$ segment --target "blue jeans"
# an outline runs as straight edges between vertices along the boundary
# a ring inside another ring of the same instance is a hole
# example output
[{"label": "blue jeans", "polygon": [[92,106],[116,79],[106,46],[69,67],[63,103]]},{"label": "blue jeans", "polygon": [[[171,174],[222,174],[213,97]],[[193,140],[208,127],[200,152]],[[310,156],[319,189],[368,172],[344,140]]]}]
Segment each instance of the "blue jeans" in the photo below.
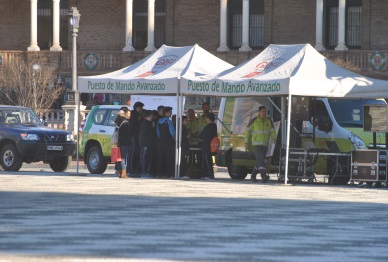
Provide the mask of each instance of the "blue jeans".
[{"label": "blue jeans", "polygon": [[120,146],[120,148],[122,159],[120,163],[120,165],[118,165],[118,169],[119,171],[124,170],[126,170],[127,162],[127,157],[129,153],[129,147],[127,146]]}]

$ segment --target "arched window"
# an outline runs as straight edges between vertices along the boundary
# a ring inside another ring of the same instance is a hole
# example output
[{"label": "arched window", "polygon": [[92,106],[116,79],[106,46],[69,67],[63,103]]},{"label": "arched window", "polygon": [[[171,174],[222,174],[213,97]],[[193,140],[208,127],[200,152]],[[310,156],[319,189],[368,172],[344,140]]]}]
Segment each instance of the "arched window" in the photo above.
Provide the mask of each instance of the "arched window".
[{"label": "arched window", "polygon": [[[355,0],[351,1],[346,1],[345,22],[345,43],[348,48],[361,48],[362,34],[361,36],[362,28],[362,0]],[[325,40],[326,48],[333,49],[337,46],[338,42],[338,24],[339,0],[326,0],[325,5],[325,33],[326,35]]]},{"label": "arched window", "polygon": [[[53,4],[52,0],[39,0],[38,3],[38,44],[41,50],[49,50],[52,44],[53,40]],[[68,19],[67,17],[69,8],[68,7],[68,0],[61,0],[60,3],[60,44],[63,49],[68,49]]]},{"label": "arched window", "polygon": [[[258,48],[263,47],[264,31],[264,0],[249,0],[249,44],[251,48]],[[242,0],[229,0],[228,5],[229,43],[229,47],[232,49],[237,49],[241,47],[242,43]]]},{"label": "arched window", "polygon": [[[135,49],[144,49],[147,47],[148,39],[148,0],[133,0],[133,41]],[[154,33],[155,47],[157,48],[161,46],[165,43],[165,14],[166,16],[165,7],[165,0],[155,0],[155,22]]]}]

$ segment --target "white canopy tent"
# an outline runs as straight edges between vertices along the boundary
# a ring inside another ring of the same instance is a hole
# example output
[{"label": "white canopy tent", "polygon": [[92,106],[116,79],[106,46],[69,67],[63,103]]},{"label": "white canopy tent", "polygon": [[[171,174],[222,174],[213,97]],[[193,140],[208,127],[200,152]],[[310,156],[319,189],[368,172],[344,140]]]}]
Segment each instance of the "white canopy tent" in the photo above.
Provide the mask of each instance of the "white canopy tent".
[{"label": "white canopy tent", "polygon": [[181,47],[173,47],[164,45],[145,58],[125,68],[106,74],[78,78],[78,91],[81,93],[119,93],[123,94],[168,95],[174,94],[175,95],[179,93],[179,79],[183,76],[190,77],[217,73],[223,71],[232,67],[232,65],[218,58],[197,45]]},{"label": "white canopy tent", "polygon": [[380,97],[387,91],[387,81],[368,78],[349,71],[335,64],[315,50],[310,44],[300,44],[298,45],[271,45],[258,55],[250,60],[240,65],[220,73],[216,76],[212,75],[198,76],[183,76],[181,80],[181,91],[185,94],[194,94],[224,96],[273,96],[296,95],[323,97],[373,98]]},{"label": "white canopy tent", "polygon": [[[109,73],[100,75],[83,77],[78,77],[78,91],[81,93],[107,93],[157,95],[176,95],[178,103],[177,106],[177,116],[181,115],[183,108],[182,96],[179,96],[180,92],[180,78],[184,76],[189,77],[193,77],[210,74],[215,74],[233,67],[232,65],[213,55],[197,45],[181,47],[174,47],[164,45],[145,58],[125,68]],[[181,139],[177,139],[177,150],[176,175],[178,177],[180,156],[179,151],[180,147],[178,143]],[[176,138],[180,136],[180,129],[177,128]]]},{"label": "white canopy tent", "polygon": [[[263,96],[267,97],[276,96],[288,97],[289,102],[292,95],[320,97],[375,98],[385,97],[388,89],[388,81],[379,80],[365,77],[349,71],[335,64],[323,56],[307,43],[297,45],[271,45],[258,55],[245,63],[224,71],[216,75],[194,76],[182,76],[181,81],[181,94],[189,94],[223,96]],[[287,124],[285,182],[287,183],[288,164],[290,133],[290,120]],[[288,103],[288,115],[291,116],[291,103]],[[283,126],[285,122],[283,113]]]}]

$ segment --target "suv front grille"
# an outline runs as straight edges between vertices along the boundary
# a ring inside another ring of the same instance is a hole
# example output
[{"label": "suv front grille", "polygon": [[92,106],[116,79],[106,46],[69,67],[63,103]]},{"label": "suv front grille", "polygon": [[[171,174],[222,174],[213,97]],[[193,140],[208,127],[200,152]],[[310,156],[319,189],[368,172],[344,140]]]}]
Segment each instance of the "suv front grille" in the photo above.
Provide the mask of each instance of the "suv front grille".
[{"label": "suv front grille", "polygon": [[56,142],[60,143],[65,142],[66,142],[66,135],[62,134],[39,134],[39,141]]}]

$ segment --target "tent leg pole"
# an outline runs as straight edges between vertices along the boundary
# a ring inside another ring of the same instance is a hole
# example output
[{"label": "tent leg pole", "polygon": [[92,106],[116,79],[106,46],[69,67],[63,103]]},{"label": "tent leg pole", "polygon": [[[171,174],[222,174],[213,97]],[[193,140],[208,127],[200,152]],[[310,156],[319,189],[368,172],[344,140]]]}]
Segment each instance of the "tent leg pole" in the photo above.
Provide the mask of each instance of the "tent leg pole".
[{"label": "tent leg pole", "polygon": [[289,154],[290,136],[290,129],[291,123],[290,125],[291,119],[291,102],[292,104],[291,98],[291,94],[289,94],[288,99],[288,108],[287,127],[287,137],[286,142],[285,165],[285,177],[284,175],[285,182],[283,183],[287,184],[288,176],[288,170]]},{"label": "tent leg pole", "polygon": [[176,128],[175,133],[176,131],[176,136],[175,143],[176,141],[175,150],[175,178],[178,178],[179,176],[178,172],[179,158],[179,121],[179,117],[180,113],[179,108],[180,108],[179,97],[178,92],[176,95],[177,99],[176,122]]}]

